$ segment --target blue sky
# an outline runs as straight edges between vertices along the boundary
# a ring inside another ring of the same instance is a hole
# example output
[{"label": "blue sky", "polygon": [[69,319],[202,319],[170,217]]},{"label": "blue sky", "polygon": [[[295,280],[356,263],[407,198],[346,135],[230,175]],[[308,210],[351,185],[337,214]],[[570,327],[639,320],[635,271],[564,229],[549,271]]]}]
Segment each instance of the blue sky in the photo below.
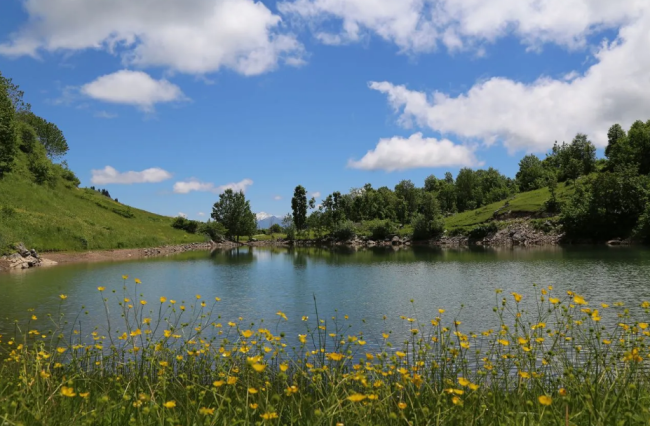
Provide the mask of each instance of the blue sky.
[{"label": "blue sky", "polygon": [[67,0],[4,0],[0,6],[0,71],[20,84],[35,113],[56,123],[64,131],[71,149],[65,158],[85,186],[102,186],[126,204],[175,217],[180,211],[195,219],[206,219],[220,191],[227,187],[244,188],[254,211],[281,215],[289,211],[293,188],[300,183],[317,196],[370,183],[377,187],[410,179],[420,186],[426,176],[469,167],[495,167],[508,176],[515,176],[518,160],[529,151],[543,155],[555,141],[569,140],[578,132],[586,132],[602,154],[608,126],[616,122],[628,127],[635,119],[650,119],[650,53],[650,5],[636,0],[607,1],[595,0],[402,0],[286,0],[281,2],[242,0],[180,0],[127,0],[71,2]]}]

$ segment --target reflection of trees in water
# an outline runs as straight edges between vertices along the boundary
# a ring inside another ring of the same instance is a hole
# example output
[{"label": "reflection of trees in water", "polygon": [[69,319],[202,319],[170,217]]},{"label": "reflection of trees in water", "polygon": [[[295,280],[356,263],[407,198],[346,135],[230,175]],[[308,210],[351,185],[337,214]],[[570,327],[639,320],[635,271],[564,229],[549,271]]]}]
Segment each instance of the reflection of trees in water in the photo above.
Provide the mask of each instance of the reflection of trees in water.
[{"label": "reflection of trees in water", "polygon": [[217,249],[213,250],[210,254],[210,257],[213,262],[219,264],[236,265],[251,264],[256,260],[255,257],[253,247],[237,247],[229,250]]}]

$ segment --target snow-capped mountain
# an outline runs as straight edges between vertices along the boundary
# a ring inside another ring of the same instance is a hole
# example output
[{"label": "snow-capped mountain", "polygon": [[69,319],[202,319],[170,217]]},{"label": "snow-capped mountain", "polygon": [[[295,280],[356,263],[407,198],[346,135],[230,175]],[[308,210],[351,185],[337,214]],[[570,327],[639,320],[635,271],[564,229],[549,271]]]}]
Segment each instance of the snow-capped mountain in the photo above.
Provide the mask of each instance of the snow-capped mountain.
[{"label": "snow-capped mountain", "polygon": [[272,215],[264,212],[256,213],[257,223],[258,229],[266,229],[273,225],[273,224],[277,224],[282,225],[282,217]]}]

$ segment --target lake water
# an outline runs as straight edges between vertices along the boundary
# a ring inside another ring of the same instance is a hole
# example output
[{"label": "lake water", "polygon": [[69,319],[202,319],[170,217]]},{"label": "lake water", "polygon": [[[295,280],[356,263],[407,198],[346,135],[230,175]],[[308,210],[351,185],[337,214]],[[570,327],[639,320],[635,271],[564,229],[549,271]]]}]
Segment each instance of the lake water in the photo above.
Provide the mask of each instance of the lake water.
[{"label": "lake water", "polygon": [[[170,257],[124,262],[65,265],[0,275],[0,334],[12,333],[15,318],[22,324],[33,314],[40,318],[29,327],[46,328],[46,313],[56,314],[60,309],[72,319],[84,305],[88,313],[80,318],[89,327],[106,321],[98,285],[106,288],[105,295],[112,297],[110,290],[122,290],[122,275],[129,275],[128,286],[133,287],[133,277],[142,280],[138,289],[154,308],[160,296],[181,301],[195,301],[196,294],[208,301],[220,296],[219,313],[224,323],[243,317],[245,323],[264,319],[274,325],[279,319],[275,312],[284,311],[290,320],[281,324],[286,333],[305,332],[300,320],[303,315],[315,318],[314,296],[321,317],[348,315],[353,330],[363,330],[369,342],[379,340],[382,332],[390,330],[400,335],[408,336],[409,325],[398,316],[403,315],[424,322],[436,316],[439,308],[445,308],[449,317],[458,316],[466,330],[482,331],[496,323],[492,308],[496,303],[494,289],[501,288],[507,296],[514,291],[524,295],[524,302],[532,303],[533,283],[545,286],[552,285],[558,294],[565,295],[567,290],[573,290],[594,303],[622,301],[637,307],[641,300],[650,300],[650,250],[643,248],[563,248],[555,247],[511,249],[474,248],[470,249],[414,248],[396,251],[390,248],[356,251],[348,249],[333,250],[270,248],[242,248],[230,251],[192,252]],[[61,303],[59,294],[69,297]]]}]

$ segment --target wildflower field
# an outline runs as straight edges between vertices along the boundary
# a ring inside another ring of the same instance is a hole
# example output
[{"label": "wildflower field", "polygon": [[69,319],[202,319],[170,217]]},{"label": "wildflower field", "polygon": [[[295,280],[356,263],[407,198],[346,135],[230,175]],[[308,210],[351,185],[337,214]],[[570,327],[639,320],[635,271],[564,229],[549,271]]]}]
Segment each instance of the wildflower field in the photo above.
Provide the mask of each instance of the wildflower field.
[{"label": "wildflower field", "polygon": [[[281,311],[271,320],[253,322],[243,319],[225,322],[219,315],[220,298],[197,295],[193,301],[145,300],[139,293],[140,281],[125,278],[121,293],[97,287],[106,311],[79,316],[73,321],[60,312],[38,318],[33,312],[25,322],[16,322],[14,334],[0,337],[0,425],[290,425],[633,425],[650,423],[650,373],[647,368],[650,313],[650,303],[639,301],[639,306],[627,307],[613,301],[591,302],[574,293],[556,294],[551,287],[532,286],[530,295],[495,291],[494,315],[500,326],[493,329],[470,331],[442,309],[432,308],[428,318],[401,317],[409,337],[397,340],[390,329],[372,338],[361,333],[348,334],[351,329],[346,316],[289,318]],[[302,321],[304,333],[287,336],[281,329],[289,320]],[[113,311],[121,312],[119,324],[108,319]],[[62,293],[61,303],[71,303]]]}]

